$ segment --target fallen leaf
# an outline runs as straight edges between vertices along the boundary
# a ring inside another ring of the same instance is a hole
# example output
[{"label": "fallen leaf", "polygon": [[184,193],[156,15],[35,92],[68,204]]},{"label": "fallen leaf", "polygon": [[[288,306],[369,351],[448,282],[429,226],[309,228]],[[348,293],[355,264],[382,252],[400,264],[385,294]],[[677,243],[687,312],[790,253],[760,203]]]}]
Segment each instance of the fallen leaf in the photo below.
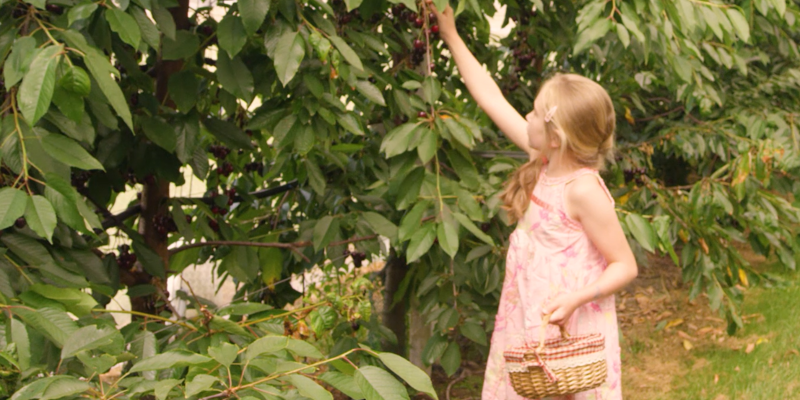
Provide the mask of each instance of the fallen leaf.
[{"label": "fallen leaf", "polygon": [[799,351],[795,349],[791,349],[786,352],[787,355],[790,354],[790,353],[795,355],[796,356],[800,356],[800,352],[797,352]]},{"label": "fallen leaf", "polygon": [[692,349],[694,347],[691,342],[690,342],[687,340],[683,340],[683,346],[687,351]]},{"label": "fallen leaf", "polygon": [[719,376],[720,375],[716,374],[714,376],[714,384],[716,385],[719,381]]},{"label": "fallen leaf", "polygon": [[697,332],[698,335],[703,335],[713,330],[713,328],[709,326],[705,326],[707,327],[700,328]]},{"label": "fallen leaf", "polygon": [[667,323],[667,325],[665,326],[665,330],[666,329],[680,325],[685,321],[681,318],[677,318],[679,319],[675,319]]},{"label": "fallen leaf", "polygon": [[733,369],[737,372],[740,372],[740,368],[737,366]]},{"label": "fallen leaf", "polygon": [[762,337],[761,337],[756,341],[756,345],[759,345],[766,342],[769,342],[769,339]]},{"label": "fallen leaf", "polygon": [[751,353],[754,349],[755,347],[755,343],[749,343],[746,348],[745,351],[746,355],[747,354]]},{"label": "fallen leaf", "polygon": [[677,334],[681,337],[688,340],[695,340],[695,338],[684,332],[680,330],[676,330]]},{"label": "fallen leaf", "polygon": [[721,394],[714,398],[714,400],[728,400],[729,398],[725,395],[723,394]]},{"label": "fallen leaf", "polygon": [[671,316],[673,313],[670,311],[664,311],[664,312],[660,314],[656,317],[656,321],[660,321],[665,318]]}]

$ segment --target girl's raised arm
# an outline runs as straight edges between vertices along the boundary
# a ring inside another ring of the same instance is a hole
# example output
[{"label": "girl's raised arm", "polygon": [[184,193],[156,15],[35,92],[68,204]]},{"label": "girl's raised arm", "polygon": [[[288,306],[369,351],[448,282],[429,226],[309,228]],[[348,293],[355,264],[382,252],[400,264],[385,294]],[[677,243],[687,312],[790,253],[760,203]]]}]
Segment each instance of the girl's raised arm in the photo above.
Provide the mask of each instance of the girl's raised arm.
[{"label": "girl's raised arm", "polygon": [[494,80],[477,60],[457,33],[453,11],[449,6],[441,13],[431,5],[437,17],[441,37],[448,46],[460,73],[470,93],[480,106],[507,137],[530,155],[533,160],[538,154],[537,150],[530,147],[527,131],[527,121],[509,103]]}]

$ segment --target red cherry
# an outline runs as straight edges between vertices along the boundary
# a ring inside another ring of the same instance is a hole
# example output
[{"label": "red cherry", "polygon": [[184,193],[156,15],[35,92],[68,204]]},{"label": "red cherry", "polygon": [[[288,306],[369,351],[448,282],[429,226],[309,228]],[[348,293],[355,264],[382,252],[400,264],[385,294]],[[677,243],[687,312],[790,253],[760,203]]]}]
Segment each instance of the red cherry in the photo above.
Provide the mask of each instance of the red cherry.
[{"label": "red cherry", "polygon": [[425,46],[424,42],[418,39],[416,39],[413,43],[414,48],[417,49],[421,49]]},{"label": "red cherry", "polygon": [[432,25],[430,29],[431,33],[436,34],[440,33],[439,32],[439,26],[437,25]]},{"label": "red cherry", "polygon": [[424,25],[424,21],[423,19],[418,17],[414,22],[415,26],[419,28],[420,28]]},{"label": "red cherry", "polygon": [[424,111],[419,111],[417,115],[420,118],[425,118],[429,115]]}]

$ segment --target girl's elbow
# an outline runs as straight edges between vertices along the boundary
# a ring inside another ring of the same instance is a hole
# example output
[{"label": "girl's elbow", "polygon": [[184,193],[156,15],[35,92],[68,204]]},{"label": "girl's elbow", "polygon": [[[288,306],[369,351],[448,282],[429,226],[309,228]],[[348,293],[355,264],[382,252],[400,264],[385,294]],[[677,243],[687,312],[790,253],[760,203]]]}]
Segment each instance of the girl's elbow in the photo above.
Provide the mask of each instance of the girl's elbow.
[{"label": "girl's elbow", "polygon": [[638,275],[638,266],[636,262],[635,261],[631,263],[630,274],[630,281],[633,281]]}]

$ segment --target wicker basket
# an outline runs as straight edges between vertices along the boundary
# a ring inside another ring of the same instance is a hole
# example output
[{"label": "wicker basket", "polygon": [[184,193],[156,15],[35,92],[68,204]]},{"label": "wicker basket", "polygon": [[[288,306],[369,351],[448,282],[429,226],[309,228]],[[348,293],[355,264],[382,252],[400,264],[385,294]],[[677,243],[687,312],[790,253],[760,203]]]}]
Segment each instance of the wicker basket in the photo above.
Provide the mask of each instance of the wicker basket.
[{"label": "wicker basket", "polygon": [[606,354],[603,334],[597,333],[570,337],[562,326],[561,329],[562,337],[544,341],[546,327],[549,322],[549,314],[542,318],[541,341],[513,348],[503,352],[510,381],[517,394],[525,398],[532,399],[577,393],[600,386],[607,378]]}]

